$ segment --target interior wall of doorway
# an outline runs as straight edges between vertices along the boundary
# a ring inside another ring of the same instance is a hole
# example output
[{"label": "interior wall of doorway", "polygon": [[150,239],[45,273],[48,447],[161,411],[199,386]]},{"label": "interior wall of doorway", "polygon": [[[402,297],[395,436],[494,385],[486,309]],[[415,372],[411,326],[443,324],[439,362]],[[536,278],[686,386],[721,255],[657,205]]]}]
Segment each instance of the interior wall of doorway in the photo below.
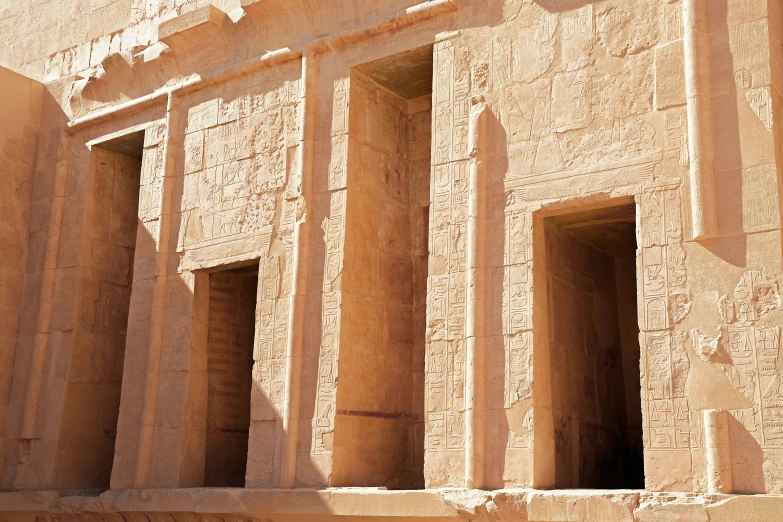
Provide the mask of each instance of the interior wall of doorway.
[{"label": "interior wall of doorway", "polygon": [[636,224],[635,207],[632,203],[553,216],[544,220],[546,259],[552,405],[555,437],[555,488],[644,489],[644,482],[640,385],[640,355],[636,292]]},{"label": "interior wall of doorway", "polygon": [[81,257],[82,265],[64,270],[79,271],[78,301],[80,305],[73,330],[65,333],[72,345],[63,400],[62,420],[59,433],[52,486],[64,488],[108,488],[113,464],[135,257],[139,224],[139,201],[144,132],[139,131],[93,146],[90,155],[90,171],[82,249],[89,254]]},{"label": "interior wall of doorway", "polygon": [[341,329],[332,486],[384,486],[390,489],[415,489],[424,487],[424,368],[428,258],[433,47],[427,46],[354,67],[350,79],[347,212],[344,267],[341,277],[343,315]]}]

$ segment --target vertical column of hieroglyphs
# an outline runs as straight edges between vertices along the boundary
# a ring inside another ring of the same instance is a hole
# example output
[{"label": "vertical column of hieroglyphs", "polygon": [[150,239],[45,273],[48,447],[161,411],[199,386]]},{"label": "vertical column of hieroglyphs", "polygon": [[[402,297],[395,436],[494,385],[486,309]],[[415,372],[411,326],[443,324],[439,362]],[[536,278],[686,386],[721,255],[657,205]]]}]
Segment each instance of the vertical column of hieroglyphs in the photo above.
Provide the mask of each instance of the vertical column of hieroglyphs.
[{"label": "vertical column of hieroglyphs", "polygon": [[294,63],[265,71],[224,88],[221,97],[197,101],[190,110],[185,145],[185,171],[178,251],[183,252],[185,267],[212,266],[260,257],[251,411],[247,475],[247,483],[255,486],[271,484],[276,480],[278,451],[282,436],[280,422],[284,399],[285,362],[289,296],[291,285],[292,234],[298,194],[298,179],[293,179],[298,135],[299,70]]},{"label": "vertical column of hieroglyphs", "polygon": [[[500,324],[493,325],[493,333],[500,336],[489,346],[488,359],[489,384],[488,395],[492,435],[487,435],[489,480],[493,486],[545,484],[548,465],[534,458],[534,421],[547,426],[549,412],[539,407],[550,403],[550,381],[540,373],[536,380],[540,384],[534,393],[533,277],[532,212],[536,200],[558,194],[548,189],[557,179],[557,172],[565,167],[562,133],[586,127],[591,121],[590,75],[585,54],[594,40],[592,5],[559,15],[532,4],[528,6],[517,3],[505,13],[505,23],[494,30],[486,48],[486,73],[475,76],[482,81],[476,88],[486,90],[503,126],[504,134],[494,137],[493,150],[503,151],[493,164],[493,182],[502,180],[505,197],[495,189],[490,210],[494,233],[493,246],[490,251],[493,274],[491,286],[492,317],[500,317]],[[539,372],[550,365],[544,318],[538,322]],[[541,455],[552,447],[550,435],[541,433],[535,441]],[[541,291],[546,292],[546,266],[539,266]],[[514,189],[517,185],[530,187],[532,195]],[[537,175],[550,174],[552,179],[535,180]]]},{"label": "vertical column of hieroglyphs", "polygon": [[689,484],[693,473],[690,452],[700,447],[698,415],[691,415],[686,397],[685,386],[690,364],[686,351],[687,333],[678,330],[676,326],[690,311],[691,299],[687,284],[679,186],[660,183],[645,187],[641,196],[638,241],[639,280],[638,284],[642,387],[643,430],[647,487],[653,489],[676,482]]},{"label": "vertical column of hieroglyphs", "polygon": [[502,398],[502,404],[498,400],[489,403],[497,409],[497,417],[506,420],[502,437],[487,437],[488,443],[500,469],[505,469],[504,480],[516,483],[529,483],[532,470],[533,419],[532,370],[533,366],[532,353],[533,338],[532,325],[532,247],[531,243],[532,215],[522,206],[512,200],[506,207],[504,214],[504,244],[502,266],[494,270],[494,278],[498,279],[492,288],[502,288],[499,310],[497,299],[493,300],[494,308],[502,318],[503,347],[497,346],[490,350],[491,358],[489,362],[490,384],[489,397]]},{"label": "vertical column of hieroglyphs", "polygon": [[[647,486],[653,490],[675,482],[690,490],[691,479],[700,461],[691,459],[690,452],[698,452],[701,445],[700,419],[696,411],[691,414],[684,385],[691,365],[686,350],[689,335],[677,325],[690,313],[691,297],[687,284],[681,202],[683,184],[662,182],[646,183],[640,195],[637,238],[638,268],[637,290],[640,331],[643,429]],[[660,13],[660,31],[657,44],[652,51],[655,76],[653,105],[663,125],[661,164],[657,168],[670,179],[687,178],[690,160],[688,148],[682,16],[682,5],[678,2],[662,7]]]},{"label": "vertical column of hieroglyphs", "polygon": [[465,366],[466,260],[468,155],[469,78],[466,61],[455,61],[455,45],[451,40],[436,44],[434,58],[432,171],[428,284],[426,375],[425,476],[427,487],[458,486],[464,485],[465,405]]},{"label": "vertical column of hieroglyphs", "polygon": [[348,125],[349,78],[337,78],[334,82],[330,136],[326,145],[320,144],[318,149],[330,151],[328,155],[322,153],[317,156],[329,162],[326,179],[316,180],[317,192],[323,192],[322,200],[327,207],[321,226],[323,234],[325,252],[321,310],[321,338],[317,373],[315,410],[312,422],[312,437],[310,453],[316,466],[321,468],[324,477],[330,476],[331,465],[327,463],[333,448],[336,405],[337,361],[340,336],[341,295],[340,288],[340,275],[342,271],[345,234]]},{"label": "vertical column of hieroglyphs", "polygon": [[[161,121],[153,124],[145,131],[144,148],[140,181],[139,206],[139,216],[140,228],[137,233],[136,259],[143,259],[149,257],[153,257],[157,247],[158,229],[160,214],[161,192],[163,173],[163,158],[164,152],[162,144],[165,134],[165,123]],[[144,278],[154,275],[138,273]]]},{"label": "vertical column of hieroglyphs", "polygon": [[[777,281],[760,270],[749,270],[742,275],[732,293],[721,299],[720,307],[722,318],[721,335],[731,362],[723,368],[733,388],[748,400],[748,408],[732,410],[732,414],[742,426],[734,425],[732,431],[732,451],[740,461],[747,461],[756,467],[752,451],[759,446],[767,452],[783,449],[783,383],[778,362],[780,357],[780,299]],[[738,481],[735,485],[741,490],[766,491],[766,485],[753,482],[747,470],[738,470]]]},{"label": "vertical column of hieroglyphs", "polygon": [[[533,267],[532,236],[533,224],[531,199],[513,190],[515,180],[526,179],[525,183],[534,183],[533,175],[562,169],[560,147],[555,142],[553,118],[559,117],[576,127],[582,126],[590,107],[585,95],[586,81],[584,71],[575,71],[585,62],[570,63],[592,36],[592,11],[583,9],[575,11],[578,20],[564,19],[562,29],[562,60],[572,72],[566,75],[562,83],[565,92],[556,115],[554,111],[551,70],[555,56],[554,50],[558,15],[531,5],[525,8],[518,3],[505,13],[505,23],[494,30],[484,49],[485,60],[473,64],[475,92],[484,91],[505,132],[493,134],[492,192],[489,209],[491,245],[489,253],[492,276],[490,287],[490,333],[493,337],[488,347],[487,371],[488,375],[487,479],[493,487],[533,484],[533,429],[535,406],[545,401],[550,392],[545,386],[538,390],[535,405],[533,390],[533,330],[532,301]],[[582,107],[582,112],[572,110],[576,106]],[[539,439],[539,444],[545,448],[545,440]]]},{"label": "vertical column of hieroglyphs", "polygon": [[[293,235],[300,187],[296,165],[299,129],[298,106],[300,99],[299,81],[291,81],[286,84],[282,96],[285,101],[281,108],[270,110],[278,113],[277,117],[267,115],[259,124],[265,127],[275,125],[278,129],[255,128],[262,134],[256,147],[259,154],[266,149],[266,157],[256,162],[284,161],[278,167],[284,177],[279,185],[274,183],[274,190],[283,190],[277,197],[279,225],[273,237],[269,255],[262,258],[259,271],[257,322],[258,335],[256,345],[254,382],[259,384],[264,397],[259,394],[253,403],[252,422],[248,462],[248,485],[278,483],[280,450],[283,435],[281,417],[284,406],[286,351],[289,303],[292,285]],[[268,139],[272,140],[266,144],[260,143]],[[274,133],[282,133],[282,139]],[[276,160],[281,153],[285,156]],[[283,148],[277,149],[282,142]]]}]

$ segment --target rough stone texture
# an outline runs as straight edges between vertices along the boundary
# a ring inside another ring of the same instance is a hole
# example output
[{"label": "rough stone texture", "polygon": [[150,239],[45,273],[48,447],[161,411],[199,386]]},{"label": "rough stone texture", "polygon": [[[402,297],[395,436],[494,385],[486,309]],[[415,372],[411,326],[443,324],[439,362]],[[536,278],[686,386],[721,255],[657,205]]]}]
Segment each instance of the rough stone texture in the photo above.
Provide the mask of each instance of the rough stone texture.
[{"label": "rough stone texture", "polygon": [[[774,520],[783,494],[783,360],[780,356],[783,270],[779,181],[783,171],[783,6],[771,0],[367,0],[82,0],[74,1],[0,2],[0,168],[6,182],[0,197],[0,485],[0,517],[10,520],[131,519],[301,520],[350,517],[446,520]],[[281,491],[208,488],[219,484]]]},{"label": "rough stone texture", "polygon": [[709,521],[730,522],[779,521],[782,502],[780,496],[746,496],[658,493],[592,490],[549,492],[520,489],[488,492],[473,490],[384,491],[374,489],[346,488],[320,491],[264,491],[248,489],[199,489],[111,491],[91,496],[67,496],[52,491],[0,493],[0,504],[7,507],[0,514],[7,522],[46,521],[79,521],[98,522],[118,520],[169,521],[299,521],[380,520],[388,521],[421,520],[431,522],[581,522],[585,521],[630,522],[655,522],[662,521],[705,522]]},{"label": "rough stone texture", "polygon": [[[139,159],[95,147],[90,164],[92,184],[91,196],[87,202],[91,216],[85,227],[86,243],[81,246],[89,257],[79,259],[74,275],[78,280],[78,317],[71,331],[71,355],[62,407],[63,414],[53,475],[55,484],[67,487],[87,487],[108,481],[111,471],[117,426],[129,306],[134,269],[141,165]],[[85,412],[93,412],[93,421],[85,420]]]},{"label": "rough stone texture", "polygon": [[358,116],[350,119],[348,143],[348,182],[359,188],[346,205],[345,263],[329,283],[342,291],[343,316],[338,364],[339,382],[333,439],[335,455],[332,484],[344,486],[357,486],[374,483],[396,489],[424,485],[423,468],[424,324],[426,320],[427,222],[426,208],[429,202],[429,152],[430,98],[404,100],[359,73],[351,76],[351,111]]},{"label": "rough stone texture", "polygon": [[[5,122],[0,128],[0,171],[5,187],[0,193],[0,268],[0,423],[5,423],[14,366],[14,353],[17,337],[26,334],[19,331],[21,310],[25,301],[30,301],[30,292],[25,287],[25,274],[27,270],[31,243],[33,247],[33,256],[39,255],[39,247],[31,241],[39,225],[31,218],[31,208],[34,188],[33,182],[44,89],[43,85],[6,69],[0,68],[0,121]],[[0,437],[0,443],[4,448],[6,431]],[[41,197],[41,186],[36,188],[36,198]]]}]

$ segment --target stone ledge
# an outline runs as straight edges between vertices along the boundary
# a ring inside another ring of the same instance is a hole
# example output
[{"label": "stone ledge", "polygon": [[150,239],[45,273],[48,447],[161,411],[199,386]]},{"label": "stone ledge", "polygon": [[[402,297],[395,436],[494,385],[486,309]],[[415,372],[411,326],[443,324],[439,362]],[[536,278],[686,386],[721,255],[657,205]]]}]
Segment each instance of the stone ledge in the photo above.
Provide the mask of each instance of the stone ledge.
[{"label": "stone ledge", "polygon": [[467,521],[592,522],[661,522],[665,521],[708,522],[783,521],[783,496],[763,495],[717,495],[629,491],[572,490],[552,491],[514,489],[493,491],[457,490],[389,491],[368,488],[345,488],[318,490],[272,490],[195,488],[163,490],[112,490],[92,495],[81,492],[34,491],[0,493],[0,520],[9,522],[82,520],[87,521],[120,520],[244,520],[283,521],[311,520],[324,522],[338,519],[371,520]]},{"label": "stone ledge", "polygon": [[192,46],[203,45],[222,38],[223,27],[227,24],[228,15],[213,5],[209,4],[201,8],[163,22],[158,26],[158,39],[170,47],[175,53],[180,54],[188,52]]},{"label": "stone ledge", "polygon": [[203,35],[204,30],[211,31],[219,30],[227,18],[226,13],[211,4],[205,6],[180,16],[171,19],[161,23],[158,27],[158,40],[170,46],[172,42],[177,36],[188,38],[196,38]]}]

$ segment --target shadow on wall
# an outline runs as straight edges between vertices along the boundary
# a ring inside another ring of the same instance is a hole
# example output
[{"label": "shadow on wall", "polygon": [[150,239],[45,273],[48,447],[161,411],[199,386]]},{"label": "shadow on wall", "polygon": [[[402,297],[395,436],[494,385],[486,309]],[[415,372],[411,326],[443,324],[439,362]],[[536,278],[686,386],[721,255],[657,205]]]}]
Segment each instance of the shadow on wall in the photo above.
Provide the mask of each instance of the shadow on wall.
[{"label": "shadow on wall", "polygon": [[[57,312],[49,327],[50,341],[44,370],[38,419],[45,419],[43,434],[37,433],[28,460],[19,462],[16,450],[6,454],[6,474],[15,487],[52,487],[60,489],[108,489],[112,473],[123,476],[122,483],[133,483],[138,445],[139,427],[132,425],[141,415],[143,389],[148,377],[148,340],[152,309],[156,241],[142,217],[146,210],[138,208],[144,181],[135,176],[134,202],[98,197],[114,188],[129,197],[131,190],[104,172],[89,168],[96,152],[84,146],[81,135],[73,140],[68,175],[79,190],[67,198],[59,252],[60,260],[90,252],[88,265],[57,269],[58,282],[75,271],[79,276],[73,284],[55,285],[53,307]],[[166,305],[158,386],[150,460],[150,476],[165,482],[197,487],[204,484],[207,418],[209,398],[208,369],[209,354],[202,350],[210,335],[207,315],[200,317],[193,305],[198,299],[184,275],[173,273],[167,279]],[[271,484],[279,473],[280,417],[274,414],[261,420],[274,422],[276,431],[255,438],[264,448],[251,446],[246,455],[252,469],[268,468]],[[308,469],[308,483],[325,485],[327,480],[309,460],[310,420],[305,406],[301,430],[300,468]],[[15,365],[15,387],[20,391],[26,386],[33,335],[20,335]],[[274,412],[268,392],[253,382],[254,412]],[[36,171],[47,174],[43,182],[54,178],[56,154],[40,154]],[[183,195],[184,176],[173,176],[173,194]],[[173,259],[177,236],[177,223],[171,222],[172,236],[168,246]],[[62,120],[46,133],[56,146]],[[51,191],[43,191],[41,206],[52,206]],[[19,405],[7,425],[20,426],[22,421],[15,419]],[[120,426],[120,439],[116,431],[124,416],[131,425]],[[172,202],[175,208],[182,208],[182,197]],[[46,233],[32,229],[29,238]],[[128,121],[116,123],[117,128],[129,127]],[[18,435],[11,432],[9,438],[19,442]],[[30,261],[43,263],[43,255]],[[42,140],[41,148],[53,147]],[[172,452],[168,448],[181,448],[181,452]]]},{"label": "shadow on wall", "polygon": [[756,494],[766,491],[764,471],[763,467],[765,462],[762,449],[758,442],[743,424],[738,420],[734,414],[729,414],[728,418],[732,449],[736,448],[742,451],[732,451],[732,464],[734,489],[732,493],[743,494]]},{"label": "shadow on wall", "polygon": [[[205,24],[213,28],[209,34],[192,35],[189,29],[165,39],[170,48],[156,44],[133,56],[116,53],[105,58],[91,77],[76,81],[67,97],[70,112],[75,118],[116,101],[138,98],[175,79],[217,70],[245,60],[249,60],[276,49],[302,49],[314,36],[319,38],[331,32],[336,33],[348,30],[352,25],[361,26],[371,21],[357,16],[356,12],[344,2],[328,0],[329,6],[319,6],[319,14],[329,13],[324,21],[313,15],[315,0],[267,0],[246,5],[247,14],[235,23],[225,17],[219,25]],[[458,17],[460,28],[496,25],[514,17],[523,2],[515,0],[509,8],[507,0],[462,0],[461,11],[470,12],[470,16]],[[374,21],[381,20],[396,9],[409,8],[423,2],[413,0],[377,1]],[[565,11],[579,7],[589,2],[582,0],[536,0],[544,8],[551,11]],[[472,3],[480,8],[470,11]]]},{"label": "shadow on wall", "polygon": [[[761,167],[745,167],[762,163],[762,158],[755,155],[754,141],[767,141],[773,139],[764,125],[771,126],[771,121],[764,122],[763,108],[753,108],[754,96],[763,96],[765,90],[754,89],[760,80],[753,77],[753,72],[735,63],[735,56],[731,46],[729,15],[729,0],[716,0],[709,5],[708,30],[711,43],[709,61],[721,67],[713,67],[710,81],[715,152],[714,164],[719,238],[701,243],[711,253],[727,263],[739,268],[748,268],[748,234],[779,228],[779,223],[770,221],[770,216],[778,216],[778,208],[765,212],[756,205],[758,197],[768,198],[769,194],[778,192],[777,177],[774,167],[768,170]],[[759,414],[765,400],[761,389],[761,404],[753,405],[745,396],[738,393],[748,404],[738,407],[729,414],[734,493],[763,493],[769,490],[764,468],[767,463],[757,437],[759,429],[764,430]],[[723,389],[731,389],[730,382],[723,382]],[[698,365],[699,359],[690,358]]]},{"label": "shadow on wall", "polygon": [[[308,294],[306,299],[302,366],[301,371],[300,419],[297,446],[296,487],[328,487],[331,475],[331,457],[327,452],[333,450],[334,434],[334,419],[336,404],[336,361],[337,353],[333,352],[337,347],[339,336],[325,331],[324,316],[324,301],[327,264],[327,235],[321,227],[332,215],[330,192],[318,192],[318,186],[326,186],[331,174],[329,161],[316,161],[313,166],[312,224],[309,229]],[[324,121],[332,121],[335,116],[334,90],[330,89],[328,93],[318,98],[318,105],[324,109],[323,115]],[[319,397],[320,382],[322,378],[321,371],[325,372],[322,379],[333,383],[331,401],[326,397]],[[337,150],[333,140],[327,140],[328,158],[344,153]]]},{"label": "shadow on wall", "polygon": [[[525,417],[532,404],[529,400],[529,390],[505,390],[505,369],[508,365],[505,342],[521,346],[530,341],[525,333],[506,339],[503,320],[504,277],[489,275],[487,293],[492,298],[487,307],[490,311],[487,323],[487,370],[489,378],[486,399],[487,404],[486,467],[486,483],[488,488],[497,489],[505,487],[505,474],[507,447],[510,430],[524,431],[522,425]],[[503,124],[491,109],[487,115],[487,126],[493,148],[488,170],[491,174],[489,180],[487,214],[488,226],[484,227],[487,235],[488,254],[487,266],[505,268],[506,225],[505,220],[505,196],[502,177],[508,170],[507,134]],[[520,263],[530,261],[526,259],[514,260]],[[511,396],[507,406],[506,399],[507,392]]]},{"label": "shadow on wall", "polygon": [[[27,373],[32,363],[39,305],[34,297],[40,294],[44,257],[40,252],[47,239],[46,231],[42,225],[48,221],[48,214],[40,212],[43,200],[53,189],[56,157],[61,147],[59,129],[67,120],[49,91],[43,87],[39,96],[40,125],[36,138],[26,151],[25,143],[9,139],[17,132],[34,127],[23,125],[24,119],[16,110],[22,107],[23,98],[6,78],[9,72],[0,67],[1,97],[4,97],[1,110],[3,122],[16,120],[16,127],[10,134],[0,131],[3,148],[0,152],[0,161],[5,186],[12,187],[0,199],[0,205],[4,206],[3,229],[0,238],[3,261],[0,261],[0,277],[3,281],[3,325],[0,329],[4,373],[0,377],[0,456],[2,466],[0,486],[11,489],[14,474],[28,447],[19,444],[27,381],[19,379],[18,375]],[[36,175],[43,157],[49,162],[50,167],[45,176]],[[21,262],[18,274],[7,270],[17,260]],[[9,203],[8,197],[18,200],[19,208]],[[9,108],[14,108],[10,120],[6,115]],[[18,219],[23,226],[13,227]],[[22,166],[21,160],[30,162]],[[33,107],[29,100],[26,106]]]},{"label": "shadow on wall", "polygon": [[[244,479],[214,476],[206,485],[245,485],[249,487],[277,487],[282,467],[281,456],[285,435],[280,414],[285,400],[285,336],[278,338],[271,325],[262,324],[262,309],[263,282],[259,271],[254,311],[255,322],[249,427],[246,468],[236,465],[236,455],[231,456],[235,469],[245,471]],[[307,298],[304,353],[301,387],[299,437],[297,456],[297,486],[328,486],[328,476],[322,471],[325,467],[311,451],[316,395],[316,387],[321,339],[320,333],[323,271],[316,261],[310,263],[310,292]],[[190,453],[200,459],[200,467],[226,475],[219,463],[221,453],[225,453],[218,438],[211,443],[201,435],[207,430],[209,401],[215,399],[216,388],[208,386],[209,377],[220,369],[214,363],[220,364],[208,347],[200,356],[191,356],[198,366],[195,370],[205,375],[189,393],[191,422],[196,435],[192,440],[185,434],[187,444],[191,444]],[[181,214],[173,217],[171,227],[170,256],[181,256],[183,252],[174,252],[178,245],[187,250],[186,236],[189,225],[183,227]],[[177,364],[166,368],[162,363],[159,396],[164,400],[181,394],[179,386],[172,385],[167,393],[163,387],[172,379],[176,380],[181,369]],[[184,168],[179,162],[174,180],[172,209],[187,208]],[[278,199],[270,250],[260,254],[260,266],[269,257],[285,249],[279,244],[281,207]],[[324,259],[325,241],[321,229],[312,225],[310,260]],[[188,332],[178,331],[175,320],[166,326],[167,339],[163,349],[171,351],[180,338],[187,338]],[[200,318],[202,332],[197,333],[207,344],[220,335],[208,316]],[[261,355],[261,336],[274,336],[271,351]],[[328,212],[328,197],[324,208],[315,203],[313,223]],[[157,430],[165,430],[170,423],[169,418],[159,417]],[[190,288],[181,277],[175,277],[177,286],[184,291],[190,292]],[[229,92],[220,97],[229,102],[241,95]],[[216,266],[206,271],[213,274],[233,266]],[[281,79],[276,79],[266,86],[273,90],[280,86]],[[282,292],[276,302],[288,300],[288,295]],[[188,347],[179,346],[179,354],[187,353]],[[203,303],[206,296],[196,296],[195,301]],[[205,483],[203,479],[192,484],[199,487]],[[213,458],[209,459],[209,451],[214,451]],[[194,330],[199,331],[199,325],[193,324]],[[169,359],[164,352],[162,362]],[[329,175],[327,166],[322,175]],[[187,299],[193,300],[194,296],[188,294]],[[195,478],[199,470],[192,470]],[[181,140],[176,146],[183,147]],[[188,448],[182,452],[189,455]],[[170,306],[166,310],[177,310]]]},{"label": "shadow on wall", "polygon": [[[733,387],[726,371],[721,367],[725,364],[731,364],[731,357],[726,353],[718,352],[718,357],[712,361],[705,360],[696,353],[694,344],[691,340],[685,344],[690,367],[685,384],[685,395],[693,415],[703,416],[706,409],[725,409],[730,411],[729,420],[734,493],[763,493],[765,489],[763,471],[763,457],[761,445],[746,426],[756,426],[756,430],[761,424],[758,415],[758,410],[746,395]],[[704,438],[702,434],[702,451]]]},{"label": "shadow on wall", "polygon": [[586,5],[599,3],[604,0],[533,0],[533,2],[550,13],[560,13],[578,9]]}]

